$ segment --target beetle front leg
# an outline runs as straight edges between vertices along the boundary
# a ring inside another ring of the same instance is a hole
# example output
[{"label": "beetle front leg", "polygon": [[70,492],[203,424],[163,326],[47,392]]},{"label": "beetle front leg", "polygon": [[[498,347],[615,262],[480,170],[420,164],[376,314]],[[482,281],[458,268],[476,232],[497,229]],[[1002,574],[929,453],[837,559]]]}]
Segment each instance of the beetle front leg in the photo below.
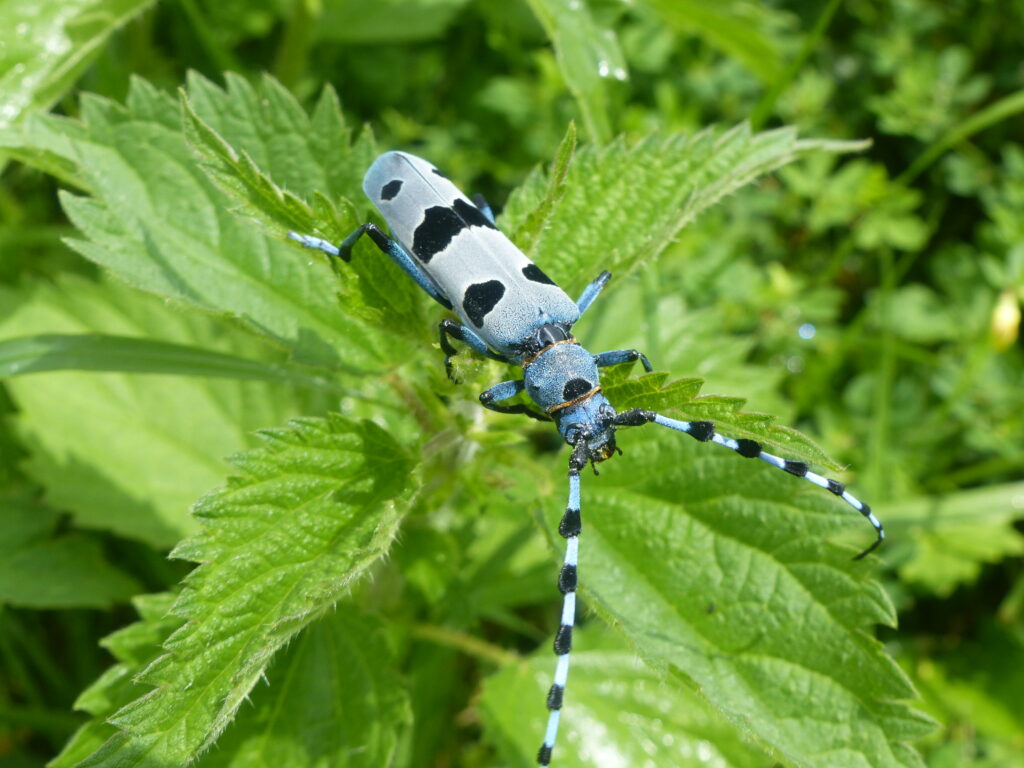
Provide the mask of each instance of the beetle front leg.
[{"label": "beetle front leg", "polygon": [[646,356],[642,353],[635,349],[617,350],[604,352],[594,356],[594,362],[599,367],[605,367],[640,360],[646,372],[652,372],[653,368]]},{"label": "beetle front leg", "polygon": [[581,317],[586,312],[589,307],[599,295],[611,278],[611,273],[606,270],[600,273],[584,290],[577,302],[578,309]]},{"label": "beetle front leg", "polygon": [[523,380],[507,380],[499,383],[491,387],[480,395],[480,401],[483,406],[491,410],[502,413],[519,414],[525,415],[540,421],[552,421],[550,417],[545,414],[537,413],[524,404],[502,405],[497,403],[511,399],[524,390],[525,386]]}]

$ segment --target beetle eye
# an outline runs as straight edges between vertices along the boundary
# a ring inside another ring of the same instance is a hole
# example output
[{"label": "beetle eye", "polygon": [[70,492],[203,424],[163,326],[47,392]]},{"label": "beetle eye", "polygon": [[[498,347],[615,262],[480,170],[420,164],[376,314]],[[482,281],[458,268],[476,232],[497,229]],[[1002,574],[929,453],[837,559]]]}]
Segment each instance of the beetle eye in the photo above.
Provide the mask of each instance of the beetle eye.
[{"label": "beetle eye", "polygon": [[574,427],[567,430],[565,437],[568,443],[575,445],[579,438],[580,434],[577,428]]}]

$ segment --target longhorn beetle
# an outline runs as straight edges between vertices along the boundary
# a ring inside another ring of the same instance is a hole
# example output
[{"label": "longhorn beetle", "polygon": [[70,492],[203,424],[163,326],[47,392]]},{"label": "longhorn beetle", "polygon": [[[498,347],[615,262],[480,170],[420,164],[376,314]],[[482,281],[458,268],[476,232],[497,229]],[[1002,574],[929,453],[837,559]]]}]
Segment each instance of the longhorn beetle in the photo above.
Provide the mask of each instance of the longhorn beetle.
[{"label": "longhorn beetle", "polygon": [[[556,738],[568,672],[576,603],[578,538],[581,531],[580,470],[610,458],[616,451],[616,428],[654,423],[727,448],[747,458],[756,458],[835,494],[867,518],[877,533],[874,543],[854,559],[865,557],[884,540],[883,526],[867,506],[847,491],[843,484],[810,471],[805,462],[788,460],[765,452],[757,441],[720,436],[711,421],[679,421],[640,407],[617,413],[601,390],[599,368],[640,360],[647,373],[653,370],[646,356],[634,349],[608,351],[593,355],[582,347],[570,333],[573,326],[603,290],[612,275],[603,270],[575,302],[496,228],[492,211],[481,196],[471,202],[429,162],[404,152],[387,152],[376,159],[364,177],[363,190],[389,224],[391,237],[371,222],[360,226],[336,247],[320,238],[289,232],[289,238],[349,262],[354,245],[364,234],[436,301],[459,316],[461,323],[446,318],[440,322],[439,336],[448,375],[452,377],[453,338],[488,358],[521,366],[524,378],[500,382],[479,395],[482,406],[503,413],[518,413],[553,423],[571,448],[568,475],[568,503],[558,530],[568,543],[557,584],[564,597],[560,626],[553,644],[558,663],[547,699],[549,715],[545,738],[536,758],[541,768],[549,765]],[[506,403],[525,389],[543,416],[522,404]]]}]

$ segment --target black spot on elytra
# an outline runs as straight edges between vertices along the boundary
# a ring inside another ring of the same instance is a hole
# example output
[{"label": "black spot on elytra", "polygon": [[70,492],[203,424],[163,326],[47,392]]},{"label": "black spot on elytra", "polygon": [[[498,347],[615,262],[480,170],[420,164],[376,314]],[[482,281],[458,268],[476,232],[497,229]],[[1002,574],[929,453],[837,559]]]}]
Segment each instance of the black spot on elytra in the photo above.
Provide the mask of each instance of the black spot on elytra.
[{"label": "black spot on elytra", "polygon": [[440,170],[435,167],[433,168],[432,169],[432,173],[442,178],[448,179],[447,178]]},{"label": "black spot on elytra", "polygon": [[464,220],[467,225],[495,229],[495,227],[489,219],[475,206],[461,198],[454,201],[452,208]]},{"label": "black spot on elytra", "polygon": [[419,224],[414,232],[412,249],[414,253],[422,262],[427,263],[438,253],[442,251],[449,245],[453,238],[467,226],[465,222],[452,208],[441,206],[434,206],[425,210],[423,221]]},{"label": "black spot on elytra", "polygon": [[465,292],[463,300],[463,308],[466,315],[475,326],[482,327],[485,316],[490,313],[505,293],[505,287],[499,280],[491,280],[486,282],[470,285]]},{"label": "black spot on elytra", "polygon": [[589,392],[593,387],[592,383],[582,378],[575,378],[568,381],[563,388],[563,397],[566,402],[573,400]]},{"label": "black spot on elytra", "polygon": [[532,263],[522,269],[523,274],[527,279],[537,283],[555,285],[555,283],[536,265]]},{"label": "black spot on elytra", "polygon": [[483,227],[495,229],[493,225],[480,210],[463,199],[456,199],[451,207],[435,206],[425,210],[423,220],[414,231],[412,251],[422,262],[427,263],[438,253],[444,250],[461,231],[469,227]]},{"label": "black spot on elytra", "polygon": [[383,201],[388,201],[393,199],[399,192],[403,184],[403,181],[399,179],[393,179],[383,186],[380,192],[380,196]]}]

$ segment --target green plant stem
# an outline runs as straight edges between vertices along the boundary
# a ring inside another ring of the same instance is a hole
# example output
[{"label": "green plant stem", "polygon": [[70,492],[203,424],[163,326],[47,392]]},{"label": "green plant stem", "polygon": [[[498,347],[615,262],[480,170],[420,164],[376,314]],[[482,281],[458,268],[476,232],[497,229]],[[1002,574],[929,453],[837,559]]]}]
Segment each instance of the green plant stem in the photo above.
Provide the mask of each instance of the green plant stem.
[{"label": "green plant stem", "polygon": [[65,711],[33,707],[17,706],[19,707],[0,707],[0,722],[29,727],[64,738],[73,730],[83,724],[84,720],[82,716]]},{"label": "green plant stem", "polygon": [[1024,464],[1024,454],[1018,452],[1008,457],[1002,456],[996,457],[955,470],[943,473],[936,477],[935,492],[952,492],[997,477],[1006,473],[1019,472],[1020,467]]},{"label": "green plant stem", "polygon": [[308,54],[314,20],[314,16],[308,0],[298,0],[292,4],[292,11],[275,58],[273,69],[275,75],[281,82],[290,87],[294,87],[303,73]]},{"label": "green plant stem", "polygon": [[413,626],[412,631],[413,636],[441,645],[455,648],[471,656],[487,660],[500,666],[506,666],[518,662],[521,658],[516,654],[464,633],[431,624],[420,623]]},{"label": "green plant stem", "polygon": [[881,285],[879,292],[879,304],[880,342],[879,361],[875,378],[872,426],[869,441],[869,484],[876,499],[882,499],[888,496],[883,480],[888,474],[887,447],[889,443],[889,428],[891,405],[891,396],[896,367],[895,341],[891,324],[891,310],[892,296],[895,289],[895,272],[892,252],[887,248],[880,252]]},{"label": "green plant stem", "polygon": [[1001,99],[963,121],[925,149],[917,158],[895,181],[899,184],[909,184],[945,152],[973,135],[1001,121],[1024,111],[1024,88]]},{"label": "green plant stem", "polygon": [[23,655],[15,646],[22,631],[20,618],[8,608],[0,606],[0,661],[6,677],[17,686],[23,698],[28,702],[29,706],[43,706],[44,696],[35,683]]}]

